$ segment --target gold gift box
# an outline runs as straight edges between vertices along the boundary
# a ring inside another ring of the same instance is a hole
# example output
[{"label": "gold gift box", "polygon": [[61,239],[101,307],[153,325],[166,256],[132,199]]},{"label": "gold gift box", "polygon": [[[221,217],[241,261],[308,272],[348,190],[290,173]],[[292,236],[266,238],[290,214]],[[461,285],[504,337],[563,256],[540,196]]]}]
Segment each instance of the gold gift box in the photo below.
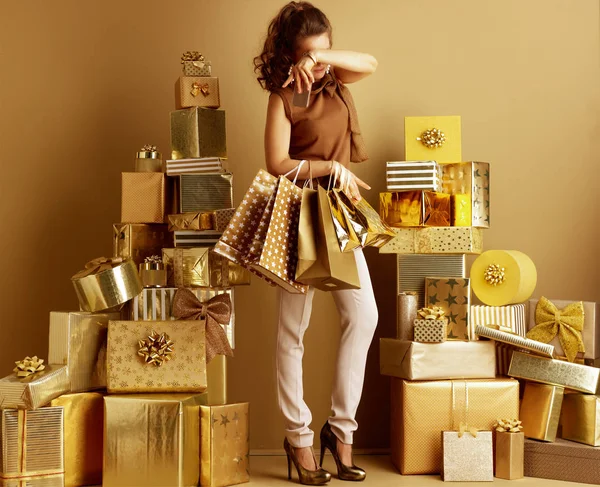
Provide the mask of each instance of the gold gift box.
[{"label": "gold gift box", "polygon": [[214,212],[191,212],[189,213],[185,213],[170,215],[168,215],[168,228],[170,232],[181,230],[214,230]]},{"label": "gold gift box", "polygon": [[194,107],[219,108],[220,102],[219,81],[218,77],[198,76],[182,76],[176,81],[175,88],[176,107],[179,109]]},{"label": "gold gift box", "polygon": [[135,164],[135,172],[163,172],[163,164],[162,157],[161,153],[155,150],[143,150],[149,148],[145,146],[144,148],[136,153]]},{"label": "gold gift box", "polygon": [[414,341],[422,343],[441,343],[446,341],[448,320],[446,319],[429,320],[423,319],[417,319],[414,323]]},{"label": "gold gift box", "polygon": [[479,325],[485,326],[490,325],[495,325],[509,329],[513,333],[525,338],[526,332],[526,304],[516,304],[518,305],[496,306],[472,305],[470,311],[470,317],[469,324],[471,336],[476,336],[475,332],[475,328]]},{"label": "gold gift box", "polygon": [[521,432],[496,432],[496,453],[495,457],[496,461],[495,468],[495,477],[508,480],[514,480],[523,478],[524,474],[524,434]]},{"label": "gold gift box", "polygon": [[104,436],[103,487],[192,487],[198,485],[200,478],[200,405],[206,404],[207,394],[136,394],[128,395],[106,396],[104,400],[105,425]]},{"label": "gold gift box", "polygon": [[384,222],[393,227],[409,227],[432,226],[446,227],[450,225],[450,195],[442,193],[426,191],[404,191],[402,192],[390,192],[380,193],[380,216]]},{"label": "gold gift box", "polygon": [[144,288],[157,288],[166,287],[167,283],[167,278],[165,266],[162,262],[145,262],[139,265],[139,273],[140,279]]},{"label": "gold gift box", "polygon": [[[110,321],[108,327],[107,368],[107,390],[111,393],[156,392],[202,392],[207,388],[206,370],[205,320],[134,321]],[[144,341],[154,332],[167,335],[173,343],[171,358],[160,366],[145,362],[144,357],[137,354],[141,347],[140,341]]]},{"label": "gold gift box", "polygon": [[380,253],[413,254],[480,254],[483,250],[483,233],[481,229],[470,227],[426,227],[422,228],[393,228],[396,235],[390,242],[380,248]]},{"label": "gold gift box", "polygon": [[552,385],[562,386],[577,391],[591,394],[595,394],[598,388],[600,369],[579,364],[539,357],[533,355],[520,352],[514,352],[512,358],[509,370],[509,375],[514,377]]},{"label": "gold gift box", "polygon": [[179,195],[179,206],[181,213],[189,213],[211,211],[219,209],[230,209],[233,205],[233,175],[230,173],[209,173],[205,174],[183,174],[177,177],[178,181]]},{"label": "gold gift box", "polygon": [[425,300],[426,306],[438,306],[442,308],[449,322],[448,327],[448,339],[462,340],[471,340],[469,325],[470,297],[470,280],[466,278],[442,277],[425,277]]},{"label": "gold gift box", "polygon": [[560,419],[560,423],[562,430],[561,437],[565,439],[589,445],[595,447],[600,447],[600,396],[577,393],[570,393],[564,395]]},{"label": "gold gift box", "polygon": [[453,225],[470,226],[484,228],[490,228],[490,164],[486,162],[456,162],[448,164],[442,164],[442,191],[452,195],[453,209]]},{"label": "gold gift box", "polygon": [[212,67],[210,61],[200,60],[194,61],[182,61],[183,70],[184,76],[211,76],[212,72]]},{"label": "gold gift box", "polygon": [[70,391],[70,384],[67,366],[47,365],[44,370],[33,374],[23,378],[19,378],[15,373],[4,378],[0,379],[0,404],[2,408],[13,409],[21,409],[34,410],[46,405],[53,399]]},{"label": "gold gift box", "polygon": [[200,431],[201,441],[200,454],[201,458],[200,483],[201,487],[223,487],[243,483],[249,481],[249,450],[248,403],[239,403],[217,406],[200,406]]},{"label": "gold gift box", "polygon": [[461,436],[457,431],[443,431],[442,436],[442,469],[441,476],[443,481],[470,482],[494,481],[493,457],[493,440],[491,431],[480,431],[474,436],[467,432]]},{"label": "gold gift box", "polygon": [[[430,160],[434,160],[440,163],[456,162],[462,160],[461,141],[461,116],[413,116],[411,117],[405,117],[405,159],[419,161]],[[440,147],[427,147],[423,142],[422,138],[424,131],[437,129],[444,134],[445,140]]]},{"label": "gold gift box", "polygon": [[70,392],[82,392],[106,388],[106,342],[108,321],[120,319],[120,313],[57,312],[50,312],[48,364],[67,366],[70,385]]},{"label": "gold gift box", "polygon": [[380,374],[410,380],[440,380],[466,378],[471,379],[494,379],[496,374],[496,364],[495,347],[492,342],[461,342],[457,341],[440,343],[422,343],[385,338],[380,338]]},{"label": "gold gift box", "polygon": [[171,143],[171,159],[184,159],[214,157],[227,158],[226,139],[226,119],[224,110],[194,107],[171,112],[170,117]]},{"label": "gold gift box", "polygon": [[533,382],[526,382],[520,412],[520,418],[523,424],[523,432],[526,437],[549,442],[555,441],[557,433],[564,394],[564,387],[545,384],[540,384]]},{"label": "gold gift box", "polygon": [[0,414],[1,421],[0,436],[1,453],[0,458],[0,478],[5,481],[15,481],[18,486],[25,484],[36,477],[47,476],[55,476],[64,474],[63,436],[63,426],[64,422],[63,409],[59,407],[49,407],[31,411],[12,409],[1,409]]},{"label": "gold gift box", "polygon": [[216,355],[207,365],[207,388],[206,393],[208,394],[207,405],[222,405],[227,403],[227,357],[224,355]]},{"label": "gold gift box", "polygon": [[173,246],[173,236],[165,224],[129,224],[119,223],[113,225],[113,257],[131,258],[137,266],[145,262],[145,258],[155,255],[160,255],[162,248]]},{"label": "gold gift box", "polygon": [[[145,289],[137,296],[133,300],[131,310],[130,319],[135,321],[142,320],[148,321],[151,320],[175,320],[172,309],[173,305],[173,301],[177,288],[162,288],[160,289]],[[190,291],[197,297],[200,302],[206,302],[217,295],[226,293],[229,294],[231,301],[231,317],[228,325],[222,325],[227,336],[231,348],[235,349],[235,316],[234,293],[233,289],[205,288],[191,288]]]},{"label": "gold gift box", "polygon": [[102,480],[103,431],[104,423],[104,395],[100,393],[89,392],[85,393],[68,394],[61,396],[50,403],[51,407],[62,407],[64,411],[64,487],[75,487],[87,485],[100,485]]},{"label": "gold gift box", "polygon": [[518,381],[511,379],[440,381],[409,381],[391,378],[391,460],[403,475],[439,473],[442,462],[442,445],[441,432],[451,430],[455,424],[466,419],[469,426],[482,430],[491,430],[497,418],[519,418],[519,386]]},{"label": "gold gift box", "polygon": [[156,172],[123,172],[122,176],[121,199],[121,222],[128,223],[164,223],[165,219],[166,201],[166,187],[165,174]]}]

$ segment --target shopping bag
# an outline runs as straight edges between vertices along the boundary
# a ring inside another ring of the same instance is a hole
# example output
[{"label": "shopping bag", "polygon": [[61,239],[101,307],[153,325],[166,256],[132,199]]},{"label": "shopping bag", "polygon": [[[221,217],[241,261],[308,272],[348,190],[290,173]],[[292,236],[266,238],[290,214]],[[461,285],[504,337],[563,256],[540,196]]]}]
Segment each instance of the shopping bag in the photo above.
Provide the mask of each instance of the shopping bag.
[{"label": "shopping bag", "polygon": [[381,219],[377,211],[363,198],[359,202],[353,203],[357,216],[361,221],[366,229],[366,236],[363,245],[364,247],[371,246],[376,248],[380,248],[396,236],[394,230]]},{"label": "shopping bag", "polygon": [[340,196],[341,190],[332,189],[327,192],[332,219],[338,242],[342,252],[350,252],[361,246],[360,242],[344,211],[343,204]]},{"label": "shopping bag", "polygon": [[317,244],[316,240],[317,236],[318,220],[318,196],[317,191],[311,187],[304,187],[303,190],[300,210],[298,240],[298,260],[296,270],[296,281],[317,261]]},{"label": "shopping bag", "polygon": [[[337,200],[337,208],[339,208],[345,220],[345,226],[348,230],[348,236],[343,238],[348,241],[345,246],[338,233],[338,240],[340,243],[340,247],[343,252],[347,252],[355,248],[364,246],[368,236],[367,228],[361,217],[357,212],[356,208],[348,196],[341,189],[335,189],[329,192],[329,198]],[[336,214],[332,208],[332,215]]]}]

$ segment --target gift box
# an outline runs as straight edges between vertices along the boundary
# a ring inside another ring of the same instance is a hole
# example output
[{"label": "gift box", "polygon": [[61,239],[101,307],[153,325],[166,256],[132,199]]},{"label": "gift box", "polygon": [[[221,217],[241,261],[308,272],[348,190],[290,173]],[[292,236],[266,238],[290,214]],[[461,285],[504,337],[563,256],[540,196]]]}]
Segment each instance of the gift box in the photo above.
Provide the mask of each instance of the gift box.
[{"label": "gift box", "polygon": [[477,482],[486,481],[493,481],[494,474],[493,461],[492,431],[480,431],[473,434],[467,432],[463,434],[455,431],[443,431],[442,436],[442,480],[447,481]]},{"label": "gift box", "polygon": [[448,320],[445,318],[441,319],[416,319],[414,323],[414,341],[424,343],[441,343],[446,341]]},{"label": "gift box", "polygon": [[560,419],[561,433],[561,437],[565,439],[574,441],[596,447],[600,447],[600,396],[577,393],[564,394]]},{"label": "gift box", "polygon": [[473,379],[493,379],[496,375],[496,361],[494,344],[490,342],[464,342],[424,343],[397,340],[388,338],[380,338],[380,374],[411,380],[439,380],[464,378]]},{"label": "gift box", "polygon": [[227,358],[223,355],[216,355],[207,365],[207,388],[206,392],[208,396],[207,401],[207,405],[222,405],[227,403]]},{"label": "gift box", "polygon": [[[469,426],[482,430],[491,430],[498,417],[518,418],[519,410],[519,388],[518,381],[511,379],[440,381],[409,381],[391,378],[391,460],[403,475],[439,473],[442,462],[442,445],[441,432],[453,429],[453,420],[456,425],[465,418]],[[453,342],[441,345],[455,345]]]},{"label": "gift box", "polygon": [[219,81],[217,77],[199,77],[183,76],[176,81],[175,88],[176,107],[179,109],[193,107],[218,108],[220,107]]},{"label": "gift box", "polygon": [[508,345],[500,342],[496,342],[496,352],[497,372],[497,376],[508,376],[508,373],[513,354],[515,350],[512,345]]},{"label": "gift box", "polygon": [[452,224],[458,226],[470,226],[484,228],[490,228],[490,164],[485,162],[457,162],[442,165],[442,191],[452,195]]},{"label": "gift box", "polygon": [[200,52],[196,51],[187,51],[181,56],[181,60],[184,76],[211,76],[212,70],[211,62],[206,60]]},{"label": "gift box", "polygon": [[163,165],[161,153],[157,151],[155,146],[145,145],[141,150],[136,153],[135,166],[135,172],[163,172]]},{"label": "gift box", "polygon": [[2,408],[11,409],[21,409],[34,410],[46,405],[53,399],[70,391],[70,382],[68,374],[68,367],[56,365],[46,365],[44,369],[24,377],[18,377],[16,373],[0,379],[0,404]]},{"label": "gift box", "polygon": [[198,485],[200,478],[200,405],[206,404],[207,394],[130,394],[104,397],[104,412],[105,416],[104,439],[103,487],[185,487]]},{"label": "gift box", "polygon": [[120,319],[120,313],[58,312],[50,312],[48,363],[55,365],[63,365],[67,366],[71,392],[82,392],[106,388],[106,368],[105,357],[108,320]]},{"label": "gift box", "polygon": [[483,231],[477,228],[439,227],[426,227],[422,228],[393,228],[396,236],[388,243],[380,248],[380,253],[413,254],[480,254],[483,250]]},{"label": "gift box", "polygon": [[157,392],[203,392],[207,387],[206,368],[205,319],[198,320],[134,321],[110,321],[108,327],[107,368],[107,390],[112,393]]},{"label": "gift box", "polygon": [[174,245],[176,248],[187,247],[187,248],[194,247],[214,247],[222,235],[223,233],[209,230],[205,231],[186,230],[188,231],[174,231]]},{"label": "gift box", "polygon": [[35,476],[19,479],[11,480],[0,478],[0,487],[65,487],[64,478],[64,474],[53,474],[55,475],[43,476]]},{"label": "gift box", "polygon": [[554,346],[528,339],[510,332],[506,332],[486,326],[478,325],[475,329],[475,334],[479,337],[483,337],[512,346],[515,348],[528,351],[534,354],[550,358],[554,358]]},{"label": "gift box", "polygon": [[427,277],[425,281],[425,300],[426,306],[438,306],[442,308],[449,320],[448,327],[448,339],[467,340],[471,338],[469,332],[470,284],[468,278],[441,277]]},{"label": "gift box", "polygon": [[407,191],[416,190],[441,191],[441,169],[438,163],[434,161],[409,161],[389,162],[386,163],[386,175],[387,191]]},{"label": "gift box", "polygon": [[168,228],[170,232],[179,231],[202,230],[206,231],[209,230],[214,230],[214,216],[213,212],[208,211],[206,212],[194,212],[170,215],[168,215]]},{"label": "gift box", "polygon": [[15,481],[17,486],[22,482],[26,483],[36,477],[60,475],[64,473],[63,424],[63,409],[59,407],[50,407],[31,411],[12,409],[0,409],[1,426],[0,431],[1,456],[0,454],[0,478],[5,481]]},{"label": "gift box", "polygon": [[424,117],[405,117],[405,159],[410,160],[434,160],[440,163],[457,162],[462,160],[461,141],[461,116],[426,116]]},{"label": "gift box", "polygon": [[536,286],[537,276],[535,265],[527,255],[519,251],[491,250],[483,253],[475,259],[470,270],[471,285],[474,293],[484,304],[492,306],[502,306],[527,301],[531,296]]},{"label": "gift box", "polygon": [[167,283],[167,275],[165,267],[160,256],[156,255],[145,259],[144,263],[139,264],[139,271],[140,279],[144,288],[161,287],[166,287]]},{"label": "gift box", "polygon": [[[560,328],[577,326],[582,336],[584,352],[579,352],[578,356],[583,355],[585,359],[592,360],[600,358],[600,309],[597,302],[579,302],[564,300],[548,300],[544,298],[543,308],[538,321],[545,324],[542,327],[544,331],[559,356],[565,356],[566,354],[559,338],[556,334]],[[529,313],[527,327],[530,332],[536,325],[536,312],[540,299],[529,299]],[[556,321],[553,316],[559,310],[561,317],[560,323],[556,327]],[[579,343],[579,338],[568,338],[572,341]]]},{"label": "gift box", "polygon": [[425,191],[404,191],[402,192],[392,192],[380,193],[380,216],[384,222],[393,227],[407,227],[436,226],[445,227],[450,225],[450,196],[444,193]]},{"label": "gift box", "polygon": [[200,432],[201,442],[200,453],[201,457],[200,480],[200,485],[204,487],[223,487],[243,483],[249,481],[249,452],[248,403],[240,403],[217,406],[200,406]]},{"label": "gift box", "polygon": [[537,382],[561,386],[581,392],[592,394],[596,394],[599,379],[600,369],[579,364],[566,362],[561,360],[554,360],[514,351],[509,370],[509,375],[516,378],[525,379]]},{"label": "gift box", "polygon": [[397,257],[397,293],[410,291],[416,292],[418,300],[417,307],[420,308],[425,305],[425,278],[430,276],[441,275],[452,277],[466,277],[465,255],[403,255],[399,254]]},{"label": "gift box", "polygon": [[[173,320],[177,319],[174,314],[173,309],[173,301],[177,288],[163,288],[161,289],[145,289],[137,296],[133,299],[130,319],[136,321],[140,320],[149,321],[160,321]],[[224,294],[228,294],[231,302],[231,316],[228,323],[221,325],[224,330],[231,348],[235,348],[235,317],[234,294],[233,289],[204,288],[192,288],[190,290],[200,302],[206,302],[218,295]]]},{"label": "gift box", "polygon": [[558,439],[553,443],[547,443],[526,439],[525,441],[524,472],[526,477],[533,477],[591,484],[597,484],[600,477],[600,449],[564,440]]},{"label": "gift box", "polygon": [[171,159],[193,159],[211,157],[227,158],[225,111],[213,109],[196,107],[173,111],[170,115],[171,143]]},{"label": "gift box", "polygon": [[209,157],[205,158],[192,158],[188,159],[166,160],[166,172],[167,176],[176,176],[184,174],[213,173],[223,173],[225,172],[222,159],[218,157]]},{"label": "gift box", "polygon": [[540,384],[533,382],[526,382],[522,401],[521,405],[520,416],[523,426],[523,432],[526,437],[549,442],[555,441],[559,424],[560,417],[564,394],[564,387],[545,384]]},{"label": "gift box", "polygon": [[178,176],[179,184],[180,208],[182,213],[195,212],[210,211],[218,209],[230,209],[233,205],[233,175],[230,173],[225,173],[219,174],[211,173],[209,174],[185,174]]},{"label": "gift box", "polygon": [[410,291],[405,292],[399,292],[397,298],[397,314],[396,339],[401,340],[410,341],[414,339],[414,324],[417,314],[417,304],[418,298],[416,292]]},{"label": "gift box", "polygon": [[123,172],[122,176],[121,199],[121,222],[128,223],[163,223],[165,220],[165,214],[167,193],[165,181],[165,175],[161,172]]},{"label": "gift box", "polygon": [[143,263],[147,257],[161,254],[161,249],[165,247],[171,247],[173,244],[173,236],[169,231],[167,225],[161,224],[127,224],[119,223],[113,225],[113,257],[131,258],[137,266]]},{"label": "gift box", "polygon": [[479,325],[485,326],[490,325],[496,325],[503,329],[508,329],[513,333],[525,337],[526,331],[525,304],[517,304],[519,305],[499,306],[471,305],[469,325],[471,336],[476,336],[475,332],[475,328]]},{"label": "gift box", "polygon": [[89,485],[100,485],[102,480],[103,431],[104,421],[104,395],[100,393],[90,392],[86,393],[67,394],[53,400],[49,406],[63,408],[64,413],[64,487],[75,487]]},{"label": "gift box", "polygon": [[511,480],[521,479],[524,475],[524,434],[521,432],[515,432],[501,431],[496,433],[495,476],[502,479]]},{"label": "gift box", "polygon": [[87,263],[84,269],[76,274],[71,278],[82,311],[97,312],[118,307],[140,293],[143,287],[135,263],[130,259],[115,258],[109,259],[101,257]]}]

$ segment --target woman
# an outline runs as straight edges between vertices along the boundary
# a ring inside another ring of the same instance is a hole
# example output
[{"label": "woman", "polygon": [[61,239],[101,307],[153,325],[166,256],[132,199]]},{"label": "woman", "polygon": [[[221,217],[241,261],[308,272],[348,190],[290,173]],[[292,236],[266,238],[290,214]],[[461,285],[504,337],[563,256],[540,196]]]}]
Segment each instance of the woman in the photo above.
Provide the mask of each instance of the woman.
[{"label": "woman", "polygon": [[[309,2],[289,2],[270,23],[262,54],[254,59],[260,85],[270,92],[265,133],[266,168],[274,175],[283,175],[300,166],[298,178],[321,177],[342,172],[346,183],[343,189],[355,200],[360,199],[359,187],[371,188],[347,170],[350,161],[360,162],[366,159],[353,101],[345,84],[357,81],[374,72],[377,65],[375,58],[367,54],[331,49],[331,26],[326,16]],[[292,478],[290,460],[295,464],[301,484],[320,485],[330,480],[331,475],[322,468],[324,448],[330,449],[336,463],[339,478],[345,480],[364,480],[366,473],[352,462],[352,434],[357,428],[355,417],[362,391],[367,354],[378,320],[378,314],[368,269],[361,249],[355,252],[361,289],[336,291],[332,293],[341,318],[342,331],[332,395],[332,413],[320,432],[321,450],[319,469],[312,448],[314,434],[309,428],[312,418],[311,413],[303,399],[302,371],[303,337],[309,324],[314,290],[310,288],[307,294],[291,294],[281,289],[276,361],[279,405],[286,423],[284,446],[288,461],[288,478]],[[294,89],[299,94],[311,89],[308,107],[294,106]]]}]

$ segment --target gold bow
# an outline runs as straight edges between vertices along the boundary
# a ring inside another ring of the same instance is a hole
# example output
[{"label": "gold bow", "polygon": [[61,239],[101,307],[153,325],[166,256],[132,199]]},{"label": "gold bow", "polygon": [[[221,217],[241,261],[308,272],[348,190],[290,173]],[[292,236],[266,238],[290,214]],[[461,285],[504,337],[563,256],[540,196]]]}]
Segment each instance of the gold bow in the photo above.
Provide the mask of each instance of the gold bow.
[{"label": "gold bow", "polygon": [[190,92],[194,97],[198,96],[201,92],[205,97],[210,94],[209,87],[208,83],[201,84],[197,82],[192,83],[192,88]]},{"label": "gold bow", "polygon": [[445,134],[440,130],[436,128],[432,128],[424,131],[416,140],[421,142],[425,147],[430,148],[438,148],[442,146],[446,141]]},{"label": "gold bow", "polygon": [[228,325],[231,317],[231,300],[229,294],[220,294],[203,303],[195,296],[193,292],[185,288],[179,288],[175,294],[172,307],[173,311],[173,316],[178,319],[185,319],[194,320],[206,317],[206,359],[207,363],[211,361],[214,356],[218,354],[229,356],[233,356],[233,352],[223,329],[220,325]]},{"label": "gold bow", "polygon": [[489,285],[495,286],[503,284],[505,280],[505,268],[497,264],[491,264],[487,266],[484,272],[484,279]]},{"label": "gold bow", "polygon": [[537,304],[535,314],[535,320],[536,326],[531,329],[527,334],[527,338],[545,343],[549,343],[558,335],[563,351],[569,362],[574,362],[578,352],[585,352],[582,334],[584,323],[584,310],[582,301],[572,303],[560,310],[549,300],[545,297],[541,297]]},{"label": "gold bow", "polygon": [[36,373],[43,371],[45,369],[44,360],[40,359],[36,356],[31,357],[27,356],[26,358],[21,361],[15,362],[16,366],[12,371],[16,372],[17,377],[24,378]]},{"label": "gold bow", "polygon": [[477,436],[478,429],[474,427],[470,427],[465,423],[461,422],[459,426],[458,435],[459,439],[460,438],[467,432],[471,434],[472,436],[476,438]]},{"label": "gold bow", "polygon": [[123,263],[124,259],[120,257],[107,258],[103,257],[99,257],[90,261],[86,263],[85,268],[74,275],[72,279],[77,279],[85,277],[90,275],[99,273],[103,271],[111,269],[116,266]]},{"label": "gold bow", "polygon": [[146,144],[141,148],[140,152],[155,152],[157,151],[157,147],[153,145]]},{"label": "gold bow", "polygon": [[523,429],[522,425],[522,421],[514,419],[508,419],[510,420],[502,419],[498,419],[494,425],[497,432],[503,432],[518,433]]},{"label": "gold bow", "polygon": [[423,319],[438,320],[444,318],[445,314],[444,308],[439,307],[436,306],[432,307],[423,307],[417,311],[417,315]]},{"label": "gold bow", "polygon": [[163,264],[163,261],[161,256],[157,255],[153,255],[151,256],[145,257],[144,262],[144,263],[153,264]]},{"label": "gold bow", "polygon": [[159,334],[153,330],[150,335],[144,340],[139,340],[139,346],[138,355],[144,358],[144,362],[147,364],[152,364],[158,367],[162,366],[166,362],[172,359],[173,347],[174,343],[166,333]]},{"label": "gold bow", "polygon": [[204,65],[205,58],[204,57],[200,52],[196,51],[187,51],[182,54],[181,59],[181,65],[185,62],[198,62],[198,64],[203,64],[200,66],[196,65],[201,68],[201,67],[205,66]]}]

